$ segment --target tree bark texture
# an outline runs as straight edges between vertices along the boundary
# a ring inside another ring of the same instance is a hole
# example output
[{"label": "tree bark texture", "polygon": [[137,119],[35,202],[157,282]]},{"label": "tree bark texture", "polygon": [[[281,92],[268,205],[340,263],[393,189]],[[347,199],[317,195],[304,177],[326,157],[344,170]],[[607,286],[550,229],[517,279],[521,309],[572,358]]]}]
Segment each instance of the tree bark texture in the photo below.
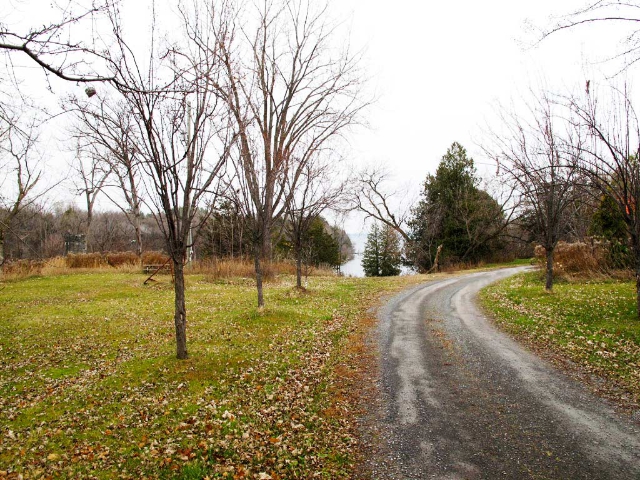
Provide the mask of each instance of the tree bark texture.
[{"label": "tree bark texture", "polygon": [[4,264],[5,256],[5,250],[4,233],[0,233],[0,267],[1,269]]},{"label": "tree bark texture", "polygon": [[139,217],[136,217],[135,221],[135,225],[136,245],[136,255],[140,258],[141,258],[143,250],[142,241],[142,234]]},{"label": "tree bark texture", "polygon": [[260,248],[255,248],[254,256],[254,260],[256,277],[256,282],[258,301],[258,308],[264,308],[263,285],[263,275],[261,259],[261,252]]},{"label": "tree bark texture", "polygon": [[183,262],[173,259],[174,269],[174,281],[175,303],[175,309],[174,320],[176,332],[176,337],[177,359],[188,359],[186,329],[186,317],[185,288]]},{"label": "tree bark texture", "polygon": [[302,277],[302,264],[301,253],[299,252],[296,257],[296,285],[298,288],[302,288],[301,275]]},{"label": "tree bark texture", "polygon": [[545,248],[546,258],[546,273],[545,290],[551,293],[553,286],[553,262],[554,248]]}]

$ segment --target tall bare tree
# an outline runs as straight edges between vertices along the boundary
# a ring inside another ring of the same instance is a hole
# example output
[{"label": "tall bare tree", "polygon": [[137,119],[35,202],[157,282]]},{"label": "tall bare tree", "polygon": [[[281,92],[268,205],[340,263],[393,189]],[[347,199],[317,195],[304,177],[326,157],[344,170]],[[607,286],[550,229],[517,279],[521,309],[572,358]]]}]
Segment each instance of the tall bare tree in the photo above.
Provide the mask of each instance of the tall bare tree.
[{"label": "tall bare tree", "polygon": [[328,10],[326,5],[318,6],[306,0],[278,0],[260,2],[252,7],[230,1],[227,5],[236,12],[224,26],[211,22],[217,39],[215,52],[225,71],[217,90],[229,110],[239,137],[234,159],[240,191],[245,199],[245,206],[254,220],[254,252],[258,306],[263,308],[262,261],[271,257],[271,239],[274,222],[283,216],[290,195],[297,189],[298,181],[309,159],[329,141],[345,132],[347,128],[357,122],[359,113],[365,105],[360,96],[362,77],[359,68],[359,55],[353,55],[346,43],[341,51],[336,51],[338,28],[327,20]]},{"label": "tall bare tree", "polygon": [[365,214],[367,218],[371,218],[393,229],[401,235],[406,244],[412,241],[409,231],[409,225],[410,209],[406,198],[406,192],[401,192],[397,189],[392,189],[391,174],[384,166],[370,166],[355,174],[354,187],[350,189],[349,200],[352,209],[358,210]]},{"label": "tall bare tree", "polygon": [[200,210],[217,191],[219,177],[229,155],[234,139],[223,105],[214,94],[219,78],[217,47],[213,42],[205,44],[208,48],[192,48],[186,38],[184,45],[169,44],[163,47],[158,43],[154,22],[151,34],[151,50],[146,71],[140,67],[141,59],[135,56],[131,47],[126,43],[117,10],[109,11],[117,45],[108,55],[118,81],[113,83],[122,96],[133,116],[136,143],[134,147],[141,160],[147,194],[158,224],[164,235],[174,271],[175,310],[174,319],[178,359],[187,358],[186,333],[187,321],[185,299],[184,264],[193,240],[192,231],[197,232],[206,218]]},{"label": "tall bare tree", "polygon": [[[103,192],[106,197],[124,213],[135,234],[136,239],[136,252],[139,257],[142,253],[142,238],[141,223],[142,211],[140,158],[135,148],[135,137],[133,115],[128,105],[120,100],[106,99],[101,94],[98,102],[86,102],[73,97],[69,100],[76,117],[74,135],[83,146],[82,150],[87,151],[97,160],[102,172],[109,173],[109,180],[105,177]],[[117,193],[111,192],[114,186]]]},{"label": "tall bare tree", "polygon": [[5,121],[0,122],[0,128],[2,132],[0,136],[0,269],[5,263],[5,239],[7,234],[11,229],[12,222],[21,211],[33,203],[42,196],[42,192],[35,194],[35,189],[42,177],[42,158],[36,147],[38,139],[34,119],[23,127],[17,114],[9,116]]},{"label": "tall bare tree", "polygon": [[498,168],[506,182],[512,184],[520,196],[519,205],[523,213],[529,217],[531,232],[544,248],[546,255],[546,272],[545,289],[550,292],[553,287],[553,262],[554,250],[563,233],[565,213],[572,204],[578,191],[578,163],[583,145],[583,137],[572,131],[571,126],[557,111],[559,107],[545,94],[541,94],[520,114],[503,112],[503,131],[494,135],[495,145],[485,149],[488,155],[494,158],[498,164]]},{"label": "tall bare tree", "polygon": [[[106,0],[78,13],[76,8],[65,9],[57,22],[20,33],[0,24],[0,49],[8,54],[26,55],[47,73],[68,81],[88,82],[105,81],[118,92],[133,115],[136,153],[140,154],[146,195],[165,237],[167,248],[173,262],[174,270],[176,348],[178,358],[187,358],[184,263],[192,232],[204,217],[199,211],[208,196],[215,192],[220,172],[226,162],[234,138],[225,115],[213,93],[220,83],[217,64],[221,57],[218,43],[206,32],[199,36],[199,48],[190,48],[190,38],[180,36],[174,25],[171,33],[159,34],[154,2],[151,16],[149,41],[137,54],[120,19],[120,4],[116,1]],[[87,41],[78,40],[74,25],[88,19],[92,22],[98,14],[102,20],[94,24],[100,28],[90,31]],[[88,97],[94,96],[96,88],[87,88]],[[161,42],[160,38],[170,38],[174,41]],[[193,19],[183,15],[186,24]]]},{"label": "tall bare tree", "polygon": [[582,99],[574,98],[570,105],[576,117],[575,125],[577,130],[586,134],[591,141],[583,143],[581,150],[581,167],[601,193],[611,198],[617,207],[628,230],[635,259],[637,302],[638,317],[640,318],[640,211],[638,207],[640,203],[640,122],[629,91],[625,85],[622,89],[610,87],[606,94],[599,95],[591,88]]},{"label": "tall bare tree", "polygon": [[93,147],[84,145],[82,148],[79,143],[73,163],[73,180],[78,194],[83,196],[86,208],[86,242],[90,243],[91,229],[95,204],[111,172],[111,168],[109,164],[102,161],[100,157],[93,151]]}]

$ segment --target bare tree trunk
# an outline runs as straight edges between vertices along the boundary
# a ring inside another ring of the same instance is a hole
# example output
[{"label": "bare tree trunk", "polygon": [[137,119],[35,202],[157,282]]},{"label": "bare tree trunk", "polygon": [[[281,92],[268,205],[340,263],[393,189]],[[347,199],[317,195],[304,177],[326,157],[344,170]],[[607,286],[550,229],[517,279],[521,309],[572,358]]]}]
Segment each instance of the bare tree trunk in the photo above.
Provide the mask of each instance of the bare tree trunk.
[{"label": "bare tree trunk", "polygon": [[439,263],[439,259],[441,251],[443,247],[443,245],[439,245],[437,248],[436,255],[432,266],[427,272],[427,274],[434,272],[438,273],[440,270]]},{"label": "bare tree trunk", "polygon": [[5,259],[5,249],[4,232],[0,232],[0,269],[3,267]]},{"label": "bare tree trunk", "polygon": [[259,245],[256,245],[254,255],[255,268],[256,278],[256,283],[258,298],[258,306],[260,309],[264,307],[263,286],[263,274],[261,260],[261,249]]},{"label": "bare tree trunk", "polygon": [[636,306],[638,319],[640,319],[640,244],[639,239],[636,235],[632,235],[633,248],[635,260],[636,286]]},{"label": "bare tree trunk", "polygon": [[302,288],[301,278],[302,274],[302,249],[299,245],[296,248],[296,284],[297,288]]},{"label": "bare tree trunk", "polygon": [[86,193],[87,214],[86,219],[85,242],[86,253],[93,252],[93,240],[91,232],[91,228],[93,219],[93,203],[90,198],[90,194]]},{"label": "bare tree trunk", "polygon": [[546,276],[545,289],[547,292],[551,292],[553,287],[553,264],[554,248],[545,248],[546,258]]},{"label": "bare tree trunk", "polygon": [[176,261],[174,257],[173,263],[174,267],[174,274],[175,310],[174,320],[176,332],[177,359],[184,359],[188,358],[186,339],[186,315],[185,292],[185,288],[183,264],[182,261]]},{"label": "bare tree trunk", "polygon": [[135,216],[135,224],[134,228],[136,237],[136,253],[139,258],[141,258],[142,254],[142,232],[141,230],[139,214]]},{"label": "bare tree trunk", "polygon": [[266,261],[272,261],[272,252],[271,233],[271,229],[270,225],[266,225],[263,227],[262,238],[262,245],[261,247],[262,259]]}]

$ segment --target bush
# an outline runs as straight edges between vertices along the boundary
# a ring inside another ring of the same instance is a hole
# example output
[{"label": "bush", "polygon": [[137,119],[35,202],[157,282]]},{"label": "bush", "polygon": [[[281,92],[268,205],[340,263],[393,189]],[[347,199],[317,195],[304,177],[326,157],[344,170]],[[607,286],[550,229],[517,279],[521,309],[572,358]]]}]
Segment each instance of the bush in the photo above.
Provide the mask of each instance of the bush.
[{"label": "bush", "polygon": [[40,260],[20,260],[16,261],[7,262],[3,265],[2,270],[3,277],[16,278],[23,278],[36,275],[40,275],[45,265],[45,262]]},{"label": "bush", "polygon": [[106,254],[106,258],[108,265],[112,267],[129,266],[138,266],[140,263],[140,258],[133,252],[110,252]]},{"label": "bush", "polygon": [[[592,238],[587,242],[576,242],[572,243],[558,242],[554,252],[554,274],[561,276],[565,274],[582,274],[609,273],[629,266],[628,257],[628,248],[618,243],[613,244],[607,240]],[[546,264],[546,255],[545,250],[541,245],[537,245],[534,252],[536,260],[544,268]]]},{"label": "bush", "polygon": [[143,265],[162,265],[169,260],[169,256],[163,252],[157,251],[144,251],[141,256],[141,261]]},{"label": "bush", "polygon": [[72,269],[81,268],[87,268],[87,269],[104,267],[108,266],[106,258],[100,253],[89,253],[87,254],[68,254],[65,258],[65,262],[67,267]]}]

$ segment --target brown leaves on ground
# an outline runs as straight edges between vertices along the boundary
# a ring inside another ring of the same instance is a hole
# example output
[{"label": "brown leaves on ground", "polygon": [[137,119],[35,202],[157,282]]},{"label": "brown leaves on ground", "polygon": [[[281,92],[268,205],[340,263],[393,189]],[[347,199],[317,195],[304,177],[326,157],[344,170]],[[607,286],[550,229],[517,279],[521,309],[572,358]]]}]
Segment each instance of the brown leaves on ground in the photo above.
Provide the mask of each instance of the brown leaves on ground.
[{"label": "brown leaves on ground", "polygon": [[353,345],[349,339],[366,310],[383,290],[403,286],[408,280],[318,279],[301,295],[285,282],[270,288],[270,307],[261,314],[255,312],[252,286],[213,285],[192,279],[189,289],[191,359],[183,362],[173,360],[173,338],[171,324],[171,290],[146,289],[126,275],[86,275],[79,284],[68,277],[34,279],[10,285],[5,312],[0,317],[0,478],[226,478],[230,479],[349,478],[353,472],[357,444],[353,400],[347,389],[358,389],[357,383],[345,383],[345,377],[355,378]]}]

